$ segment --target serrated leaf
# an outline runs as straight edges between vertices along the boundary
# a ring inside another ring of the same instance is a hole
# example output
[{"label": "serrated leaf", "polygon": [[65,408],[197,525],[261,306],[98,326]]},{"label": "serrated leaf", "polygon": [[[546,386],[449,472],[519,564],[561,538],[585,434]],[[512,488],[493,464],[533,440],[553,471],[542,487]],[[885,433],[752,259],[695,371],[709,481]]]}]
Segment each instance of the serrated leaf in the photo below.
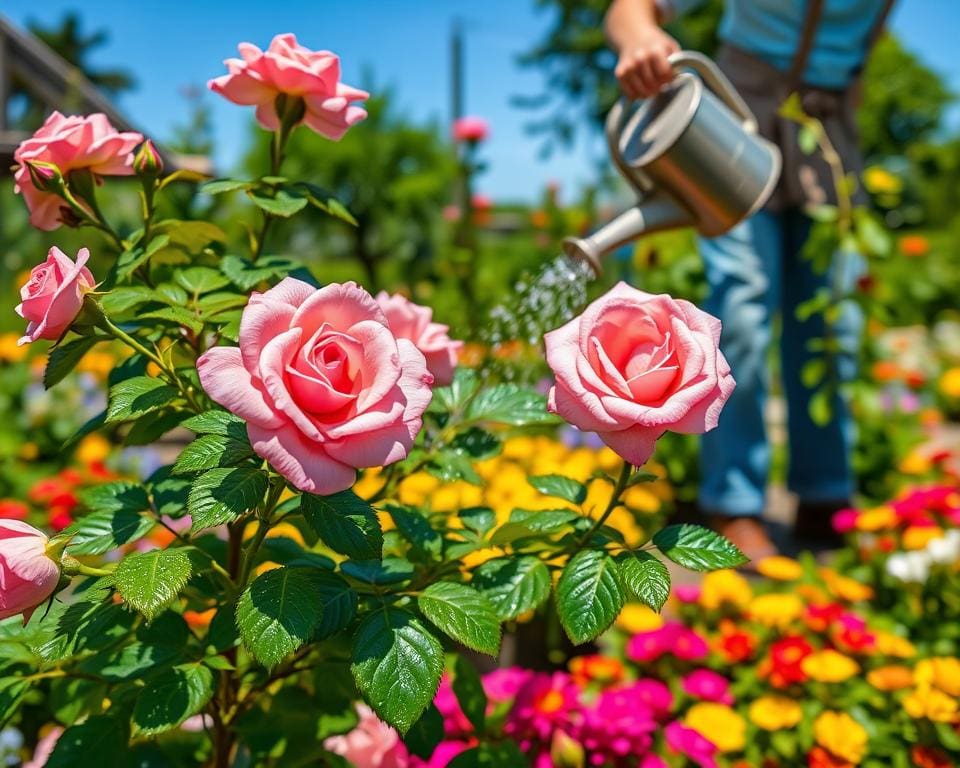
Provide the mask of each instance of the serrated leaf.
[{"label": "serrated leaf", "polygon": [[260,663],[269,668],[273,668],[288,655],[310,640],[321,624],[322,610],[320,599],[320,572],[309,568],[281,567],[263,573],[245,590],[237,605],[236,622],[243,642]]},{"label": "serrated leaf", "polygon": [[378,559],[382,556],[383,536],[377,515],[371,506],[352,491],[347,490],[330,496],[321,496],[305,493],[301,496],[301,509],[307,522],[326,545],[335,551],[358,560]]},{"label": "serrated leaf", "polygon": [[188,329],[195,334],[199,334],[203,329],[203,321],[193,312],[180,306],[169,306],[161,309],[145,313],[139,317],[146,320],[157,320],[177,325]]},{"label": "serrated leaf", "polygon": [[666,558],[688,569],[701,572],[735,567],[749,561],[739,549],[728,540],[715,532],[699,526],[684,524],[669,526],[654,535],[652,541]]},{"label": "serrated leaf", "polygon": [[298,191],[306,194],[307,198],[312,205],[334,217],[352,225],[356,226],[357,222],[348,209],[326,190],[314,184],[307,182],[297,182],[290,186]]},{"label": "serrated leaf", "polygon": [[77,520],[63,531],[63,535],[70,537],[68,552],[73,555],[99,555],[138,540],[147,535],[156,525],[155,520],[134,510],[102,510],[85,516]]},{"label": "serrated leaf", "polygon": [[104,764],[104,757],[124,754],[128,748],[129,734],[129,726],[126,718],[107,715],[94,715],[77,725],[70,726],[61,734],[45,764],[46,768],[79,768],[78,758],[85,755],[83,765]]},{"label": "serrated leaf", "polygon": [[140,512],[149,510],[150,506],[146,491],[141,485],[128,481],[118,481],[89,487],[79,492],[78,497],[81,504],[92,512],[115,511],[122,511]]},{"label": "serrated leaf", "polygon": [[147,683],[138,696],[134,706],[132,718],[136,734],[154,735],[177,727],[190,717],[202,711],[214,693],[214,676],[209,668],[201,664],[185,664],[166,671]]},{"label": "serrated leaf", "polygon": [[584,484],[570,478],[554,474],[530,476],[527,481],[542,494],[563,499],[579,505],[586,499],[587,489]]},{"label": "serrated leaf", "polygon": [[501,620],[510,620],[535,609],[549,597],[551,586],[551,577],[546,565],[538,558],[530,556],[515,558],[499,558],[485,562],[474,571],[472,584],[488,598]]},{"label": "serrated leaf", "polygon": [[292,216],[306,207],[309,202],[305,195],[293,193],[285,189],[278,189],[273,198],[250,190],[246,191],[253,203],[271,215],[286,218]]},{"label": "serrated leaf", "polygon": [[386,511],[390,514],[399,532],[418,550],[420,554],[432,559],[438,559],[442,551],[443,543],[442,535],[432,528],[428,520],[416,510],[390,504],[385,506]]},{"label": "serrated leaf", "polygon": [[618,560],[622,582],[629,592],[641,602],[655,611],[660,612],[670,593],[671,581],[668,569],[660,560],[644,551],[621,554]]},{"label": "serrated leaf", "polygon": [[212,195],[216,195],[232,191],[243,189],[247,189],[253,186],[255,182],[230,179],[217,179],[201,185],[199,191],[205,194]]},{"label": "serrated leaf", "polygon": [[58,383],[73,370],[87,352],[100,341],[107,339],[103,336],[84,336],[65,343],[59,344],[50,350],[43,378],[44,388],[49,389]]},{"label": "serrated leaf", "polygon": [[319,603],[321,607],[321,620],[315,635],[315,639],[322,640],[332,636],[344,629],[354,620],[358,605],[358,595],[345,581],[335,574],[316,569],[314,578],[319,595]]},{"label": "serrated leaf", "polygon": [[135,286],[122,286],[116,287],[98,299],[101,307],[108,316],[119,314],[145,303],[160,301],[161,299],[153,290],[145,286],[133,285]]},{"label": "serrated leaf", "polygon": [[480,592],[464,584],[443,581],[433,583],[421,592],[418,598],[418,607],[427,619],[447,635],[470,649],[493,656],[498,653],[500,644],[500,624],[493,604]]},{"label": "serrated leaf", "polygon": [[400,558],[388,557],[381,560],[348,560],[341,563],[340,568],[341,572],[350,577],[369,584],[381,585],[396,584],[411,579],[414,573],[414,566],[407,561]]},{"label": "serrated leaf", "polygon": [[546,398],[535,391],[513,384],[499,384],[494,386],[485,388],[469,401],[465,410],[465,418],[475,421],[499,423],[518,426],[555,423],[558,419],[546,410]]},{"label": "serrated leaf", "polygon": [[197,266],[177,271],[174,276],[175,281],[191,294],[201,294],[210,292],[229,285],[230,279],[217,270],[209,267]]},{"label": "serrated leaf", "polygon": [[511,521],[516,521],[532,531],[538,533],[554,533],[569,528],[571,523],[581,519],[580,515],[570,510],[548,510],[530,511],[522,516],[516,516],[522,510],[514,510],[511,516]]},{"label": "serrated leaf", "polygon": [[190,559],[186,552],[178,548],[174,548],[129,555],[122,559],[113,574],[115,584],[122,598],[130,605],[145,616],[149,621],[170,604],[187,583],[191,570]]},{"label": "serrated leaf", "polygon": [[267,475],[263,471],[252,468],[219,468],[206,471],[195,480],[189,492],[187,506],[192,518],[192,530],[195,531],[223,524],[256,507],[262,499],[267,489],[268,481]]},{"label": "serrated leaf", "polygon": [[234,467],[245,462],[255,455],[252,448],[247,440],[237,440],[232,437],[214,434],[200,436],[185,447],[176,461],[173,471],[176,474],[191,473],[221,467]]},{"label": "serrated leaf", "polygon": [[198,434],[213,434],[233,437],[238,440],[246,439],[247,434],[246,423],[240,418],[225,410],[210,410],[192,417],[184,421],[181,425]]},{"label": "serrated leaf", "polygon": [[241,290],[249,290],[261,282],[284,276],[300,267],[300,263],[287,258],[274,256],[262,257],[254,264],[244,258],[234,255],[228,255],[223,257],[220,268]]},{"label": "serrated leaf", "polygon": [[358,687],[365,699],[379,716],[404,735],[435,697],[443,669],[443,651],[440,642],[414,615],[403,609],[388,607],[372,613],[361,623],[353,642],[351,669]]},{"label": "serrated leaf", "polygon": [[578,645],[595,639],[612,623],[623,607],[625,598],[615,561],[603,551],[586,550],[578,553],[567,563],[556,586],[555,597],[560,621],[571,641]]},{"label": "serrated leaf", "polygon": [[119,382],[110,388],[109,401],[106,418],[107,423],[130,420],[165,406],[177,397],[177,391],[159,379],[146,376],[135,376]]}]

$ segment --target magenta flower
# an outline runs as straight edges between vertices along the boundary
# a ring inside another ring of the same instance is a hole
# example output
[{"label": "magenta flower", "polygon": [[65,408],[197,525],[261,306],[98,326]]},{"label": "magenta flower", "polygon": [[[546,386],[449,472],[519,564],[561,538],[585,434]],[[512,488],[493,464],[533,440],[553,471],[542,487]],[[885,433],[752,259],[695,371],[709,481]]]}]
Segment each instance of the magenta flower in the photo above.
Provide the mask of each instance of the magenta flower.
[{"label": "magenta flower", "polygon": [[684,691],[689,695],[702,700],[730,705],[734,704],[734,699],[729,691],[730,683],[724,676],[708,669],[697,669],[684,677],[681,684]]},{"label": "magenta flower", "polygon": [[595,765],[621,765],[629,757],[636,757],[650,751],[657,726],[653,711],[644,701],[646,691],[637,684],[631,684],[603,691],[591,707],[585,708],[582,713],[582,720],[576,736],[590,755],[590,762]]},{"label": "magenta flower", "polygon": [[489,127],[487,121],[479,117],[473,116],[464,116],[454,121],[452,131],[454,140],[458,142],[469,142],[474,143],[482,141],[486,139],[489,133]]},{"label": "magenta flower", "polygon": [[463,712],[452,689],[450,677],[444,673],[436,695],[434,699],[434,703],[443,718],[444,732],[448,737],[457,738],[469,735],[473,732],[473,727],[469,720]]},{"label": "magenta flower", "polygon": [[700,584],[682,584],[674,586],[673,593],[677,600],[683,603],[696,603],[700,598],[702,590]]},{"label": "magenta flower", "polygon": [[714,758],[717,752],[717,747],[693,729],[685,727],[678,720],[667,725],[664,731],[665,740],[670,749],[675,752],[684,755],[701,768],[717,768],[717,764]]},{"label": "magenta flower", "polygon": [[569,675],[561,671],[550,674],[538,674],[520,689],[504,726],[504,732],[516,740],[523,751],[528,752],[537,746],[549,745],[554,729],[562,729],[570,733],[580,709],[579,690]]},{"label": "magenta flower", "polygon": [[655,630],[636,634],[629,641],[627,647],[627,656],[632,660],[640,662],[652,662],[664,655],[671,654],[681,660],[694,661],[704,658],[708,652],[709,648],[705,640],[693,630],[676,621],[672,621]]},{"label": "magenta flower", "polygon": [[654,718],[662,722],[669,716],[673,703],[673,697],[667,685],[658,680],[647,678],[636,680],[631,686],[639,701],[650,710]]},{"label": "magenta flower", "polygon": [[494,670],[484,675],[482,682],[486,694],[490,703],[498,703],[513,700],[521,690],[531,682],[535,675],[533,671],[517,667],[508,667]]},{"label": "magenta flower", "polygon": [[832,518],[832,525],[835,531],[840,534],[846,534],[855,530],[857,518],[859,513],[854,509],[847,508],[837,511]]}]

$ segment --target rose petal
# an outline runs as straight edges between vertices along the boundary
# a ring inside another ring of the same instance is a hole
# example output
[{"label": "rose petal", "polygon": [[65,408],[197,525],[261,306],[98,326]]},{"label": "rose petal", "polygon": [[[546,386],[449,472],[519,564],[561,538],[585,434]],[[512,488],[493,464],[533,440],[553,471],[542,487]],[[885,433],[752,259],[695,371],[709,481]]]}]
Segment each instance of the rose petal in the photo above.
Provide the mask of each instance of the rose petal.
[{"label": "rose petal", "polygon": [[198,359],[197,367],[200,380],[204,390],[215,402],[246,421],[256,424],[262,427],[276,429],[286,423],[286,419],[271,405],[266,393],[258,382],[253,379],[243,364],[239,349],[232,347],[213,347],[206,352]]},{"label": "rose petal", "polygon": [[356,480],[356,470],[328,456],[321,444],[309,440],[294,426],[289,424],[277,429],[265,429],[254,424],[248,424],[248,436],[255,452],[270,463],[273,468],[301,491],[323,495],[330,495],[350,488]]}]

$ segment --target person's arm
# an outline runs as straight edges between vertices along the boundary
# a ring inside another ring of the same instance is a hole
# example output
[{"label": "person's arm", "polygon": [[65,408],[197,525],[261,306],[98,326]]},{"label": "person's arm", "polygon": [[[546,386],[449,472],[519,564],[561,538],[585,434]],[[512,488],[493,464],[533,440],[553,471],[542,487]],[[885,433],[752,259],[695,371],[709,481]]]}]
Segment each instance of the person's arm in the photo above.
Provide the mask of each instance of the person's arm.
[{"label": "person's arm", "polygon": [[604,25],[607,38],[619,58],[615,73],[625,95],[633,99],[647,98],[654,95],[674,78],[668,59],[669,55],[679,50],[679,44],[659,27],[660,16],[656,0],[614,0],[605,18]]}]

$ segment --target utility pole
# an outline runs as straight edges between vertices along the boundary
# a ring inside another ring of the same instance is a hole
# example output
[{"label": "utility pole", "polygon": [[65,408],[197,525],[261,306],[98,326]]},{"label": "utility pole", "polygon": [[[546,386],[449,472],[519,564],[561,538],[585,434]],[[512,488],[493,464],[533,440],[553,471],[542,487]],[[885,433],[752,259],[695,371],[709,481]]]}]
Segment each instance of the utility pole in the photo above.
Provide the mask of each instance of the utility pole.
[{"label": "utility pole", "polygon": [[464,109],[463,53],[464,49],[462,20],[454,17],[451,28],[451,46],[450,50],[451,58],[450,66],[451,70],[451,123],[464,115]]}]

